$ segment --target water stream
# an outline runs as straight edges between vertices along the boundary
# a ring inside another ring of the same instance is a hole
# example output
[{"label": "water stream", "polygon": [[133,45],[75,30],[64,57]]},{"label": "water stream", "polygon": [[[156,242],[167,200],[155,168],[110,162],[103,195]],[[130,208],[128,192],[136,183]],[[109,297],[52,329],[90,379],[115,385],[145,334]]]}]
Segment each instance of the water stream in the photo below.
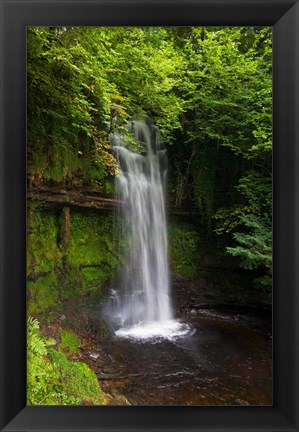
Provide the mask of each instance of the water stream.
[{"label": "water stream", "polygon": [[123,137],[114,135],[111,140],[113,149],[117,159],[120,172],[116,181],[116,186],[119,196],[123,203],[121,210],[120,220],[122,224],[121,236],[127,242],[125,262],[120,283],[118,289],[113,291],[111,306],[111,314],[114,320],[119,326],[116,335],[124,337],[129,337],[145,339],[156,337],[170,338],[179,336],[189,331],[189,326],[181,324],[173,319],[170,295],[167,229],[165,206],[165,186],[167,170],[167,157],[159,139],[159,130],[154,126],[141,122],[133,121],[131,127],[136,144],[145,150],[140,154],[132,150],[126,145]]}]

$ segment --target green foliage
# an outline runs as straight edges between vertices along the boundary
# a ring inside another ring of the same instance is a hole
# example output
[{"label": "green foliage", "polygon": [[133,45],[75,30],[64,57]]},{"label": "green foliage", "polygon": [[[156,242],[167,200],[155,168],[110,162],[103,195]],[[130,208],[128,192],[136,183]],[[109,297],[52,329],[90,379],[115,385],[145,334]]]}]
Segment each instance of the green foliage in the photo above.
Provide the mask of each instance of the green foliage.
[{"label": "green foliage", "polygon": [[210,227],[214,204],[216,183],[217,152],[217,148],[213,145],[205,146],[204,145],[199,148],[192,164],[192,172],[194,192],[197,207],[201,210],[203,216],[209,228]]},{"label": "green foliage", "polygon": [[[258,280],[265,285],[271,285],[271,223],[272,187],[271,183],[272,145],[272,101],[271,28],[240,28],[218,29],[197,28],[191,30],[184,44],[190,59],[190,79],[193,89],[190,95],[188,107],[190,111],[186,116],[187,127],[186,142],[190,146],[189,154],[193,155],[193,177],[188,178],[194,189],[194,201],[206,219],[206,225],[212,227],[212,220],[216,221],[215,232],[224,235],[227,243],[226,251],[231,254],[240,258],[240,265],[259,274]],[[231,248],[231,233],[239,245]]]},{"label": "green foliage", "polygon": [[196,276],[200,259],[198,246],[199,238],[198,233],[193,229],[187,225],[169,224],[169,235],[170,263],[172,270],[176,273],[184,275],[192,278]]},{"label": "green foliage", "polygon": [[[265,62],[263,52],[259,56],[254,48],[244,50],[242,43],[244,36],[241,26],[237,28],[226,28],[215,31],[214,29],[194,29],[195,46],[187,43],[187,48],[192,55],[193,67],[190,73],[193,84],[197,91],[192,96],[190,100],[190,106],[196,116],[192,124],[191,137],[200,141],[207,140],[228,147],[236,154],[241,154],[245,159],[265,158],[271,151],[271,123],[272,91],[271,62]],[[254,38],[256,44],[261,37],[266,37],[268,43],[267,48],[271,50],[271,28],[259,30],[255,29]]]},{"label": "green foliage", "polygon": [[[170,184],[175,194],[183,199],[175,200],[178,205],[193,202],[201,212],[204,220],[212,228],[211,219],[217,210],[219,219],[226,219],[224,213],[227,207],[235,212],[244,207],[249,207],[260,194],[260,190],[252,187],[252,196],[246,201],[242,182],[253,182],[258,185],[256,179],[250,179],[246,172],[251,171],[262,179],[271,176],[272,128],[272,99],[271,28],[250,28],[245,27],[217,28],[189,27],[171,30],[180,51],[185,56],[188,66],[183,96],[185,103],[185,112],[182,118],[183,131],[173,149],[175,153],[170,155],[176,170]],[[242,197],[234,191],[238,183]]]},{"label": "green foliage", "polygon": [[74,354],[78,353],[79,351],[80,342],[78,338],[75,334],[71,332],[66,330],[62,330],[60,333],[60,349],[67,352],[67,353]]},{"label": "green foliage", "polygon": [[[115,160],[110,152],[109,133],[114,130],[125,135],[129,146],[142,151],[141,145],[136,145],[126,127],[128,120],[149,118],[159,126],[163,140],[167,145],[172,172],[170,177],[171,205],[196,209],[200,212],[207,231],[223,234],[229,248],[233,245],[233,234],[248,228],[242,216],[260,221],[271,220],[272,122],[272,29],[259,27],[190,27],[28,27],[28,161],[29,187],[39,187],[43,182],[62,183],[74,187],[89,183],[108,194],[112,193],[111,178],[117,171]],[[92,217],[80,218],[75,215],[72,219],[70,243],[63,247],[55,239],[59,238],[59,224],[55,218],[33,221],[34,231],[29,233],[28,274],[32,276],[43,272],[58,280],[62,296],[97,289],[116,271],[121,254],[113,239],[111,222],[103,219],[98,225]],[[40,289],[39,309],[44,310],[55,298],[55,289],[45,293],[44,305]],[[174,263],[185,259],[176,250]],[[36,283],[33,276],[31,292]],[[264,234],[256,229],[255,236]]]},{"label": "green foliage", "polygon": [[261,269],[265,274],[261,276],[261,278],[256,281],[264,286],[271,286],[272,264],[272,227],[268,218],[261,218],[251,215],[242,215],[240,218],[243,225],[247,228],[247,232],[238,232],[234,233],[234,238],[239,245],[232,247],[226,247],[227,252],[234,256],[236,256],[240,258],[241,267],[252,270],[257,269]]},{"label": "green foliage", "polygon": [[30,277],[37,273],[50,272],[55,271],[55,266],[61,262],[61,253],[57,244],[58,226],[56,218],[53,213],[40,211],[34,206],[30,206],[28,209],[28,215],[27,219],[28,223],[27,230],[28,230],[27,245],[27,273]]},{"label": "green foliage", "polygon": [[57,301],[59,297],[58,285],[58,281],[56,276],[53,271],[48,274],[44,276],[37,277],[36,281],[27,281],[27,310],[29,314],[36,313],[41,313],[45,312],[48,308],[52,307]]},{"label": "green foliage", "polygon": [[218,234],[228,233],[234,231],[242,222],[241,218],[243,214],[250,215],[250,214],[259,216],[266,214],[268,218],[271,218],[272,204],[272,181],[271,177],[260,174],[254,171],[250,171],[240,179],[239,183],[236,187],[236,190],[240,193],[239,204],[235,203],[235,205],[228,208],[220,208],[216,213],[214,217],[217,221],[217,225],[214,231]]},{"label": "green foliage", "polygon": [[263,174],[256,171],[248,171],[240,180],[237,189],[245,199],[249,205],[252,213],[259,214],[259,215],[265,212],[271,215],[272,207],[272,177],[268,174]]},{"label": "green foliage", "polygon": [[[81,44],[79,40],[80,29],[72,28],[62,28],[30,27],[28,33],[28,141],[29,153],[28,164],[29,174],[34,176],[41,174],[41,181],[48,180],[61,181],[65,182],[74,176],[84,177],[84,181],[98,181],[108,172],[113,172],[115,167],[114,159],[107,150],[109,146],[107,135],[103,132],[110,117],[110,99],[115,90],[108,79],[104,79],[105,74],[104,69],[100,67],[100,59],[92,55],[95,44],[93,39],[87,35]],[[41,156],[43,161],[37,161]]]},{"label": "green foliage", "polygon": [[55,214],[38,210],[38,207],[32,205],[28,207],[28,223],[27,228],[28,232],[27,241],[27,275],[28,279],[27,284],[27,309],[29,314],[44,312],[56,302],[58,298],[58,283],[56,275],[57,267],[61,266],[62,255],[57,241],[59,230]]},{"label": "green foliage", "polygon": [[47,182],[71,183],[73,178],[88,183],[103,185],[107,176],[114,173],[116,169],[114,157],[110,154],[108,136],[116,119],[119,127],[130,118],[142,118],[147,115],[153,118],[160,128],[164,141],[172,141],[172,131],[181,127],[179,117],[184,109],[184,103],[176,91],[184,86],[186,62],[167,35],[167,30],[159,28],[116,27],[28,27],[28,169],[32,187]]},{"label": "green foliage", "polygon": [[84,403],[95,405],[103,405],[106,403],[106,399],[101,390],[95,373],[84,363],[78,362],[70,362],[63,353],[53,349],[48,349],[48,356],[56,368],[59,373],[59,379],[61,387],[66,395],[73,398],[78,401],[77,404],[81,405]]},{"label": "green foliage", "polygon": [[56,343],[55,340],[47,340],[41,336],[39,326],[39,322],[30,316],[27,321],[27,403],[30,405],[80,405],[83,403],[94,405],[102,405],[106,403],[106,399],[99,385],[95,374],[86,364],[80,363],[70,362],[64,354],[50,347]]},{"label": "green foliage", "polygon": [[123,102],[122,106],[131,118],[140,119],[147,115],[153,118],[155,122],[159,127],[164,141],[171,141],[171,131],[181,127],[178,116],[183,112],[183,101],[177,94],[177,89],[184,85],[185,64],[184,59],[176,49],[173,43],[168,37],[166,29],[160,28],[121,27],[117,28],[107,28],[104,35],[113,48],[113,57],[111,61],[111,72],[109,78],[116,86]]},{"label": "green foliage", "polygon": [[27,323],[27,400],[28,404],[33,405],[47,403],[47,400],[52,398],[54,394],[54,387],[57,376],[53,365],[47,357],[47,343],[41,336],[39,329],[39,324],[37,320],[29,316]]},{"label": "green foliage", "polygon": [[231,255],[239,257],[241,267],[251,270],[257,270],[261,273],[256,280],[257,285],[261,286],[268,290],[272,285],[272,228],[271,224],[272,206],[272,188],[271,177],[263,175],[254,171],[250,171],[240,179],[239,184],[236,188],[240,193],[243,200],[240,204],[233,207],[218,210],[215,216],[218,223],[216,230],[217,234],[233,233],[233,237],[240,245],[232,247],[226,247],[226,251]]},{"label": "green foliage", "polygon": [[115,249],[113,238],[113,216],[102,217],[96,214],[84,215],[75,212],[71,214],[71,237],[69,249],[67,255],[67,262],[71,265],[77,266],[82,265],[101,265],[108,273],[110,267],[115,267],[117,260],[114,253]]}]

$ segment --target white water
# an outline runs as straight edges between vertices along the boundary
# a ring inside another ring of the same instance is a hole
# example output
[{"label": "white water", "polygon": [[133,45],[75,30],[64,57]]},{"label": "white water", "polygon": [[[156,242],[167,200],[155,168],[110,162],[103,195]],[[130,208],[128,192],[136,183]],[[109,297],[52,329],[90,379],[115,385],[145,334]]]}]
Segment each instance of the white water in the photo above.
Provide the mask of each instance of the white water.
[{"label": "white water", "polygon": [[170,320],[168,321],[145,323],[129,327],[125,327],[117,330],[116,335],[123,338],[143,340],[147,341],[151,339],[157,341],[161,341],[161,339],[166,339],[170,341],[175,341],[178,337],[185,336],[186,334],[190,335],[194,333],[194,329],[188,324],[184,324],[174,320]]},{"label": "white water", "polygon": [[186,327],[173,320],[173,315],[170,298],[167,228],[165,209],[165,183],[167,166],[166,153],[161,147],[157,128],[138,122],[132,122],[135,141],[145,143],[146,153],[141,155],[132,151],[125,146],[121,137],[113,137],[112,144],[119,165],[120,173],[117,179],[117,190],[123,203],[122,210],[122,233],[128,243],[126,253],[125,262],[120,290],[114,291],[114,303],[113,314],[121,328],[115,332],[117,336],[144,339],[155,337],[172,337],[187,332]]}]

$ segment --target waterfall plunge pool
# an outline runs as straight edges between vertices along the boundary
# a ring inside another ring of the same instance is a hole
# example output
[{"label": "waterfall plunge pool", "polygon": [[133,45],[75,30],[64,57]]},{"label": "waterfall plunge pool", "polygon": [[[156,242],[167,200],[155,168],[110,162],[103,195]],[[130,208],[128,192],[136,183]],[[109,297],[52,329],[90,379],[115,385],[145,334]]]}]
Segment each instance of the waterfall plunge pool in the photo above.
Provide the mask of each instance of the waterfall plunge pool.
[{"label": "waterfall plunge pool", "polygon": [[125,327],[121,328],[115,332],[116,337],[126,338],[139,341],[146,341],[157,342],[163,339],[174,341],[181,337],[193,334],[196,331],[190,324],[182,323],[176,320],[169,320],[165,321],[159,321],[147,323],[142,323],[129,327]]},{"label": "waterfall plunge pool", "polygon": [[112,365],[108,369],[110,376],[97,375],[102,385],[113,394],[123,394],[132,405],[155,406],[180,406],[191,405],[195,406],[260,405],[272,405],[272,341],[269,335],[255,330],[253,322],[237,321],[227,315],[225,320],[223,314],[221,318],[201,317],[190,317],[185,324],[186,328],[189,332],[184,336],[178,337],[174,336],[162,337],[158,335],[145,339],[143,329],[141,338],[138,333],[127,337],[112,337],[107,347],[112,360]]},{"label": "waterfall plunge pool", "polygon": [[[69,330],[75,331],[81,342],[80,354],[77,360],[86,362],[94,370],[103,389],[112,396],[109,405],[127,405],[126,401],[135,406],[228,406],[233,405],[272,406],[272,357],[271,314],[265,312],[237,310],[228,313],[225,309],[211,309],[201,312],[196,316],[176,316],[178,322],[189,326],[190,332],[184,336],[167,338],[159,336],[143,339],[136,337],[118,337],[104,320],[102,307],[93,299],[84,297],[71,300],[63,304],[63,312],[72,324]],[[61,322],[58,316],[53,324],[60,328]],[[47,335],[53,336],[54,332]]]}]

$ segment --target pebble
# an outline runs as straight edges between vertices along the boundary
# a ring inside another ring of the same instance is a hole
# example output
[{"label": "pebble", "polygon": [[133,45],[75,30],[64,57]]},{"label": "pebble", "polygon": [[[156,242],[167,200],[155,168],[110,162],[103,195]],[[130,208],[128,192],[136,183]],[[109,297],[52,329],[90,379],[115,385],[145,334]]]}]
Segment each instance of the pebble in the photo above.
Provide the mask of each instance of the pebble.
[{"label": "pebble", "polygon": [[98,359],[99,355],[99,354],[90,353],[92,354],[88,355],[93,359],[95,360]]}]

